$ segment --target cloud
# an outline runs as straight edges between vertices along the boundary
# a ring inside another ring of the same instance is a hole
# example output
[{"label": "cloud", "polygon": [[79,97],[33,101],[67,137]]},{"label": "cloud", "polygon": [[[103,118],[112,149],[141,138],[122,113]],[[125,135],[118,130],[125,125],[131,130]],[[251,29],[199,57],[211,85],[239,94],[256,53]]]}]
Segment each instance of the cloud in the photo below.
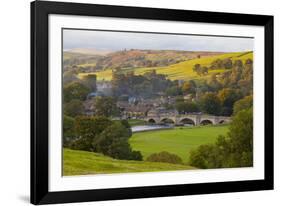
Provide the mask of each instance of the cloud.
[{"label": "cloud", "polygon": [[253,50],[254,39],[250,38],[236,37],[219,37],[215,36],[181,35],[147,33],[125,32],[105,31],[83,30],[77,30],[65,29],[63,32],[63,49],[65,50],[77,48],[92,48],[102,50],[111,50],[134,49],[143,49],[166,50],[174,50],[197,51],[218,51],[227,52],[246,51]]}]

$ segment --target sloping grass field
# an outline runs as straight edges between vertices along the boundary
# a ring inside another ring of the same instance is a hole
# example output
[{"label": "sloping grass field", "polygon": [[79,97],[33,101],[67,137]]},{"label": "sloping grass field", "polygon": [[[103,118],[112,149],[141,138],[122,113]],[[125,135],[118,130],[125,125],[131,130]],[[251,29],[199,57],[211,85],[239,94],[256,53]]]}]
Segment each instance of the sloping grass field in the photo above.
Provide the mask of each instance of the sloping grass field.
[{"label": "sloping grass field", "polygon": [[[205,76],[198,76],[196,72],[193,72],[193,66],[196,64],[201,64],[201,66],[210,66],[211,63],[217,59],[221,59],[230,58],[233,60],[241,59],[240,60],[244,61],[247,59],[253,59],[253,52],[236,52],[234,53],[229,53],[218,55],[199,58],[194,59],[185,61],[179,63],[164,67],[152,67],[138,68],[134,68],[133,71],[137,74],[144,74],[144,73],[154,69],[158,72],[156,73],[167,75],[168,78],[172,80],[177,80],[181,79],[183,80],[198,79],[205,78],[209,76],[213,73],[220,73],[226,70],[209,70],[209,74]],[[93,73],[96,74],[98,80],[103,80],[110,81],[112,78],[112,72],[111,68],[106,70]],[[86,75],[89,73],[80,73],[78,76],[80,77],[84,75]]]},{"label": "sloping grass field", "polygon": [[189,159],[189,152],[200,145],[215,142],[219,134],[220,135],[225,135],[228,130],[228,125],[218,125],[216,126],[188,127],[177,128],[166,130],[162,130],[150,131],[135,133],[133,135],[130,139],[130,144],[134,150],[140,151],[145,159],[151,154],[160,152],[165,151],[175,154],[182,158],[185,164]]},{"label": "sloping grass field", "polygon": [[76,150],[64,149],[63,154],[63,176],[78,175],[101,174],[119,173],[138,172],[168,171],[175,170],[183,170],[196,169],[186,165],[181,165],[155,162],[135,161],[118,160],[96,153]]}]

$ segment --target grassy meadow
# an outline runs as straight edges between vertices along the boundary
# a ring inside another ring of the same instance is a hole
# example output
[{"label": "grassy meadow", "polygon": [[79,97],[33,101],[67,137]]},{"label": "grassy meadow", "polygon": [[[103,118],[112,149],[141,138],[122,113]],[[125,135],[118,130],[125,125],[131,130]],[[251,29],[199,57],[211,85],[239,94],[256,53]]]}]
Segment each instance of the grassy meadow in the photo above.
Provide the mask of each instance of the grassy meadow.
[{"label": "grassy meadow", "polygon": [[[217,59],[221,59],[230,58],[233,60],[241,59],[240,60],[244,61],[247,59],[253,59],[253,52],[236,52],[234,53],[229,53],[212,56],[205,57],[193,59],[185,61],[175,64],[169,66],[161,67],[154,67],[134,68],[133,70],[136,75],[141,75],[151,70],[156,69],[157,73],[167,75],[168,78],[172,80],[180,80],[178,79],[185,80],[205,78],[206,78],[212,74],[213,73],[220,73],[226,70],[221,69],[223,70],[209,70],[209,75],[203,76],[204,77],[199,76],[196,72],[193,72],[193,67],[195,64],[199,64],[202,66],[210,66],[211,63]],[[110,69],[106,69],[106,70],[98,72],[96,72],[92,73],[97,75],[97,80],[103,80],[110,81],[112,78],[112,70]],[[81,73],[77,75],[79,76],[77,77],[84,77],[82,76],[87,75],[90,73]]]},{"label": "grassy meadow", "polygon": [[188,162],[189,152],[200,145],[215,142],[219,134],[220,135],[225,135],[228,130],[228,125],[219,125],[217,126],[188,127],[179,128],[164,130],[148,131],[144,132],[134,133],[130,140],[130,144],[134,150],[140,150],[145,160],[150,154],[165,151],[175,154],[182,158],[183,162],[186,163]]},{"label": "grassy meadow", "polygon": [[136,172],[144,172],[163,171],[180,170],[184,170],[195,169],[195,168],[185,165],[170,164],[166,163],[152,162],[139,161],[119,160],[108,157],[101,154],[91,152],[81,151],[76,150],[64,149],[63,152],[63,176],[78,175],[101,174],[119,173]]},{"label": "grassy meadow", "polygon": [[215,142],[216,138],[221,134],[223,135],[227,133],[227,125],[222,125],[220,126],[210,126],[177,128],[173,129],[164,130],[150,131],[135,133],[133,135],[130,139],[130,144],[134,150],[140,150],[145,160],[150,154],[165,151],[175,154],[182,158],[184,164],[174,164],[155,162],[124,160],[118,160],[98,153],[74,150],[68,149],[64,149],[63,154],[63,175],[67,176],[72,175],[103,174],[116,173],[139,172],[167,171],[197,169],[188,165],[189,151],[203,144]]}]

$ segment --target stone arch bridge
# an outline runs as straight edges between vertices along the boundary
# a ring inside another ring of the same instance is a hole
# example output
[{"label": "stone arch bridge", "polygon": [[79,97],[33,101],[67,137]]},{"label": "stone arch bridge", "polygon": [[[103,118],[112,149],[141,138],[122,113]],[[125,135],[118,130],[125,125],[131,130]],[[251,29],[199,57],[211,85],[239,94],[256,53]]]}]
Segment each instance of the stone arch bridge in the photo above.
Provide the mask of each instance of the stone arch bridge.
[{"label": "stone arch bridge", "polygon": [[176,114],[176,115],[169,114],[166,115],[152,116],[148,116],[144,118],[144,120],[150,123],[154,123],[159,124],[167,122],[178,125],[181,124],[203,125],[207,124],[211,124],[215,125],[218,124],[228,123],[232,120],[231,119],[230,117],[221,116],[217,116],[198,114],[188,114],[180,115]]}]

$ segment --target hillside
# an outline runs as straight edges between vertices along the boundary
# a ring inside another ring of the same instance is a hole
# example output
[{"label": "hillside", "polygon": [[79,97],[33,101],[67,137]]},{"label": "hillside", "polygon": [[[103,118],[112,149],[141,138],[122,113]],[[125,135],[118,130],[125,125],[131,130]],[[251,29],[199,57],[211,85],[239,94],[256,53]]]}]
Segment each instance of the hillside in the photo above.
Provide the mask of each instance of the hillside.
[{"label": "hillside", "polygon": [[[67,70],[69,65],[70,66],[85,65],[95,66],[95,65],[98,60],[98,59],[102,58],[102,56],[94,54],[78,53],[70,51],[64,51],[63,54],[63,58],[64,70]],[[90,69],[89,71],[91,71]]]},{"label": "hillside", "polygon": [[81,54],[92,55],[98,55],[103,56],[113,52],[114,51],[108,50],[99,50],[92,48],[77,48],[69,50],[68,51],[68,52]]},{"label": "hillside", "polygon": [[194,169],[196,168],[184,165],[169,164],[167,163],[162,163],[139,161],[133,161],[119,160],[113,159],[109,157],[104,156],[104,155],[91,152],[73,150],[67,149],[63,149],[63,161],[64,167],[63,174],[64,176],[75,175],[99,174],[112,173],[140,172],[164,171],[181,170],[185,170]]},{"label": "hillside", "polygon": [[77,48],[77,49],[68,50],[63,53],[64,66],[64,70],[69,70],[73,66],[77,67],[81,71],[93,72],[104,71],[109,69],[124,70],[135,68],[146,67],[152,67],[167,66],[181,62],[199,57],[214,56],[214,55],[223,54],[220,52],[201,52],[187,51],[165,50],[139,50],[135,49],[118,51],[112,52],[112,51],[89,49],[81,49]]},{"label": "hillside", "polygon": [[147,67],[166,66],[178,63],[187,60],[193,59],[198,57],[213,56],[222,53],[214,52],[200,52],[186,51],[164,50],[142,50],[133,49],[129,50],[126,50],[114,52],[107,55],[103,58],[98,61],[96,65],[96,69],[102,70],[109,69],[115,69],[120,70],[128,68]]},{"label": "hillside", "polygon": [[[195,58],[166,66],[154,67],[149,67],[127,68],[120,70],[123,72],[134,71],[135,74],[142,74],[148,71],[155,69],[159,74],[163,74],[167,75],[168,78],[172,80],[179,79],[185,80],[194,79],[204,78],[212,74],[213,73],[219,73],[225,71],[223,70],[211,70],[209,71],[209,75],[202,77],[198,76],[194,71],[193,73],[193,66],[196,64],[200,64],[203,66],[210,66],[210,64],[214,61],[218,59],[222,59],[229,58],[233,60],[235,60],[239,59],[243,61],[247,59],[253,59],[253,52],[235,52],[237,53],[215,54],[211,55],[211,54],[204,56],[200,56],[200,58]],[[105,69],[105,70],[93,73],[97,75],[97,80],[107,80],[107,81],[111,80],[112,76],[112,69]],[[80,73],[79,75],[80,77],[86,74],[87,73]]]}]

